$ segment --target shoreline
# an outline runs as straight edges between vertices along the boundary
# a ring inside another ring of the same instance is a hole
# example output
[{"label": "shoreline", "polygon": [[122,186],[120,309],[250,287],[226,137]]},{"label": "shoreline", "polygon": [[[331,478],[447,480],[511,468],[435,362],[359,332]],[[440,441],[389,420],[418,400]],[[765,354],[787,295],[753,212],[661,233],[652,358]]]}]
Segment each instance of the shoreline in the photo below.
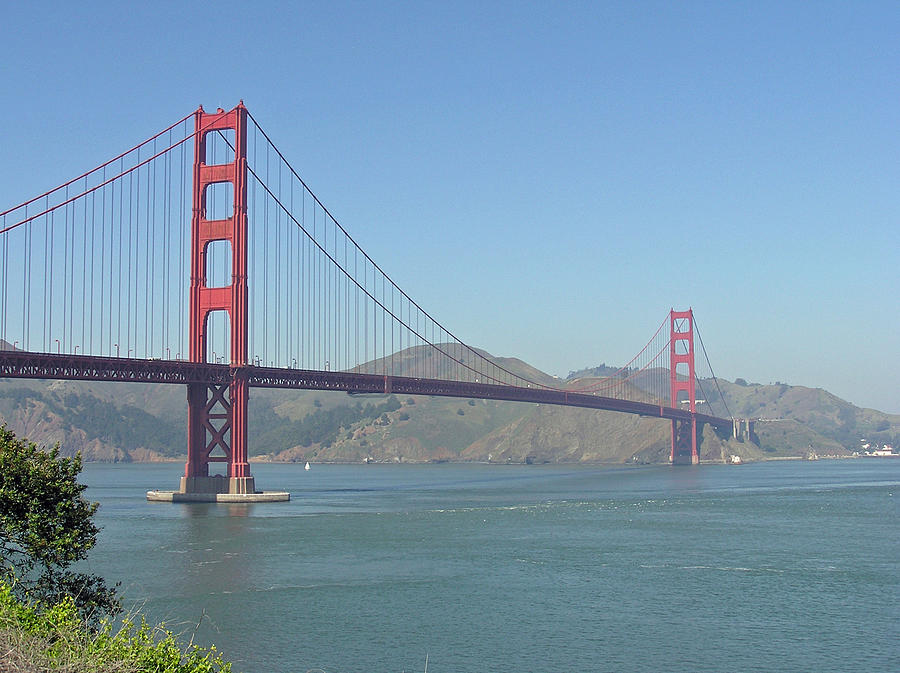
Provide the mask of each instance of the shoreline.
[{"label": "shoreline", "polygon": [[[316,465],[488,465],[506,466],[513,465],[546,466],[544,465],[577,466],[627,466],[632,467],[669,465],[669,462],[647,463],[591,461],[587,462],[550,461],[530,463],[524,462],[506,462],[475,460],[432,460],[336,461],[277,460],[269,459],[262,459],[251,457],[248,462],[252,465],[272,464],[287,465],[302,465],[307,462]],[[778,456],[759,459],[745,459],[743,464],[772,462],[830,460],[883,459],[900,458],[900,453],[888,456],[840,455],[823,455],[813,459],[802,456]],[[186,456],[181,457],[169,457],[150,460],[83,460],[83,464],[170,464],[186,462]],[[723,465],[730,464],[723,460],[701,460],[699,465]]]}]

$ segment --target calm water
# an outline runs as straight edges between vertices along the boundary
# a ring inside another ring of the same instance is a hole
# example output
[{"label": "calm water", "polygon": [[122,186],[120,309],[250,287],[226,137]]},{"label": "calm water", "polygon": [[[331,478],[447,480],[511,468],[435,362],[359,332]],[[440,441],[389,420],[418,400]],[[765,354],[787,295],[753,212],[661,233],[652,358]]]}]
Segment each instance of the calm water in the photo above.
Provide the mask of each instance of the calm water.
[{"label": "calm water", "polygon": [[145,490],[175,487],[181,465],[86,465],[88,496],[100,502],[101,539],[91,556],[90,570],[122,583],[126,598],[140,603],[153,620],[163,620],[202,644],[214,642],[246,673],[324,670],[328,673],[423,671],[427,652],[429,672],[670,671],[900,671],[900,526],[900,460],[875,459],[670,468],[610,468],[462,465],[396,466],[336,466],[254,465],[259,486],[292,491],[291,503],[243,506],[147,504]]}]

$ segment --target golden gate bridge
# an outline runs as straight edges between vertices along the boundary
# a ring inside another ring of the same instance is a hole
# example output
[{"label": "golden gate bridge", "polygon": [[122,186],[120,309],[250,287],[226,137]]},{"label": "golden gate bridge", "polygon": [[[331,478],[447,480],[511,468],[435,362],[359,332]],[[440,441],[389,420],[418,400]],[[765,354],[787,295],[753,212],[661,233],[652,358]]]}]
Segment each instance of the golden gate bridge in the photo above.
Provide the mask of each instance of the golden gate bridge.
[{"label": "golden gate bridge", "polygon": [[[49,191],[0,213],[0,377],[172,383],[187,386],[188,416],[187,461],[179,492],[185,499],[252,498],[258,494],[248,463],[247,406],[250,387],[435,395],[576,406],[662,418],[671,423],[671,463],[696,464],[704,424],[729,433],[735,426],[714,376],[692,312],[670,310],[649,341],[628,363],[607,376],[550,385],[515,373],[510,365],[466,344],[408,295],[358,244],[315,195],[242,102],[232,110],[207,113],[202,107],[123,153]],[[223,463],[224,475],[211,474],[216,463]]]}]

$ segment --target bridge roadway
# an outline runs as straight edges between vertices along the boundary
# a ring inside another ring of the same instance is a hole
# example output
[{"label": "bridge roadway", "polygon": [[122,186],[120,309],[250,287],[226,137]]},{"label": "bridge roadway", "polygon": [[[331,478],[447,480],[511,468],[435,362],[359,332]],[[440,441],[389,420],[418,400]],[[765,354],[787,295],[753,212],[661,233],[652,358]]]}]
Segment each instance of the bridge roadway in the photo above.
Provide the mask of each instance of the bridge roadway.
[{"label": "bridge roadway", "polygon": [[[196,363],[178,360],[121,358],[14,351],[0,351],[0,378],[56,379],[177,384],[200,383],[223,385],[243,376],[251,387],[318,390],[354,393],[390,393],[416,395],[428,395],[561,405],[615,411],[653,417],[684,421],[691,419],[690,411],[653,404],[543,387],[524,387],[336,371],[325,371],[247,366],[234,367],[224,364]],[[696,420],[730,432],[733,420],[697,413]]]}]

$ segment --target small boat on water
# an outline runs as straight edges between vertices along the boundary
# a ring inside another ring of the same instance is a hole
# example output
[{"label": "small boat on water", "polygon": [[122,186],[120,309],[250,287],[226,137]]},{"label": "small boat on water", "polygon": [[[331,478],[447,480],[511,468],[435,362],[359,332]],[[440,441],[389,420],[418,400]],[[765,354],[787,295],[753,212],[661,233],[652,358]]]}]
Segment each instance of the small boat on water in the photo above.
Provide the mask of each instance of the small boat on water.
[{"label": "small boat on water", "polygon": [[304,468],[306,471],[310,470],[310,466],[309,462],[306,462]]}]

